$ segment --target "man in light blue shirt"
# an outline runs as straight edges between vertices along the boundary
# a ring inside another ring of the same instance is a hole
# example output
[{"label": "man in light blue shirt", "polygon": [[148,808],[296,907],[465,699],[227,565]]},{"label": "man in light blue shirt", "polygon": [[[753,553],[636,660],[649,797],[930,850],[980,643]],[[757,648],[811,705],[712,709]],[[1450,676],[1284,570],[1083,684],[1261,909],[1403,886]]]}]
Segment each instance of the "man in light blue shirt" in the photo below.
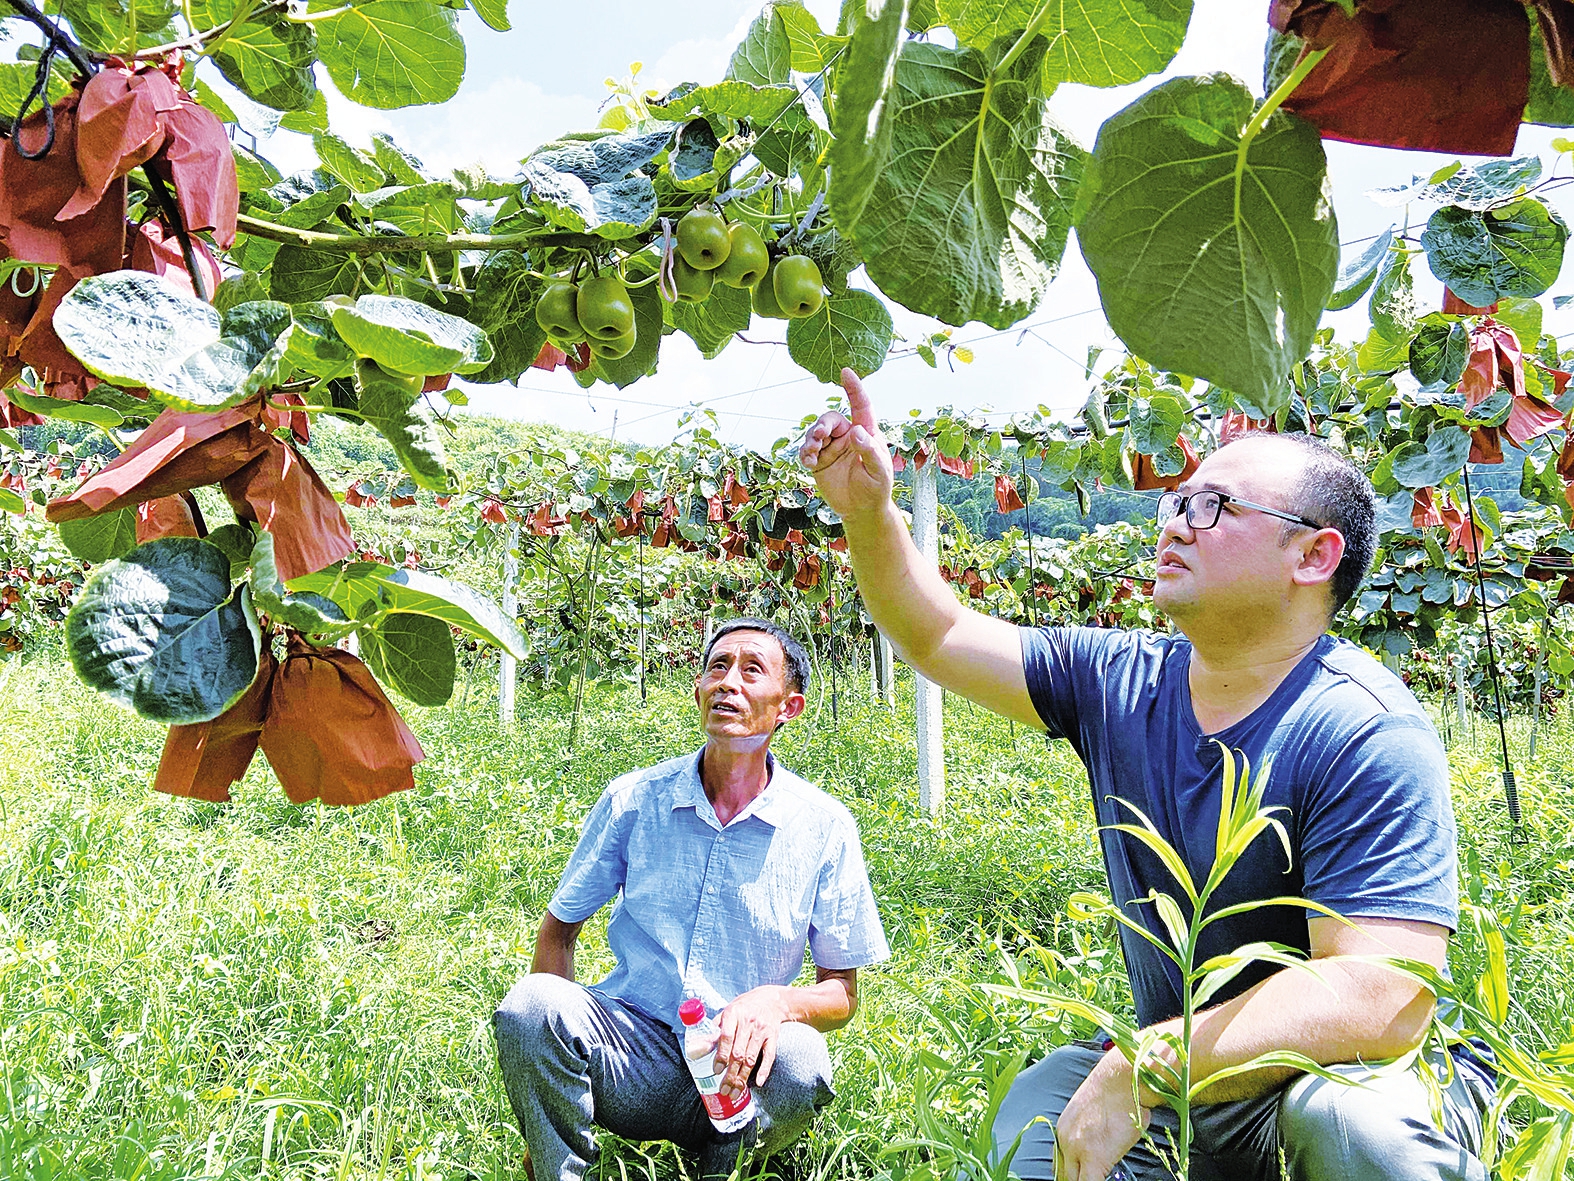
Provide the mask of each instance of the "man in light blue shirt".
[{"label": "man in light blue shirt", "polygon": [[[787,632],[767,621],[741,618],[718,627],[706,651],[694,692],[707,740],[702,750],[617,778],[593,808],[539,930],[531,971],[510,992],[493,1016],[500,1066],[536,1181],[578,1181],[595,1155],[594,1126],[635,1140],[666,1139],[698,1153],[701,1177],[726,1176],[748,1148],[774,1152],[797,1137],[832,1096],[830,1062],[823,1033],[845,1025],[857,1009],[857,970],[890,955],[864,865],[857,827],[844,806],[777,763],[768,750],[774,732],[804,710],[809,658]],[[760,1116],[743,1130],[723,1136],[709,1122],[683,1058],[678,1007],[690,996],[702,1000],[721,1028],[714,1053],[725,1097],[736,1097],[752,1085]],[[574,944],[585,921],[616,896],[607,939],[617,965],[608,977],[589,989],[574,982]],[[803,968],[806,945],[815,965],[815,984],[792,987]]]}]

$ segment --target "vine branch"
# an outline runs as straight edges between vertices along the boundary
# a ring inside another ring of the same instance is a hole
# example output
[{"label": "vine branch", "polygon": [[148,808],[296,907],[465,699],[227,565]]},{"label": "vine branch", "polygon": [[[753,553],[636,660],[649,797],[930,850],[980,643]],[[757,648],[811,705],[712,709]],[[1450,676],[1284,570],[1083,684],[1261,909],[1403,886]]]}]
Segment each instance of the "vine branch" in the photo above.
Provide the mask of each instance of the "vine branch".
[{"label": "vine branch", "polygon": [[299,229],[285,226],[246,214],[239,214],[236,225],[243,232],[257,237],[314,250],[357,255],[373,255],[391,252],[426,252],[497,251],[522,248],[532,244],[572,245],[582,241],[580,237],[549,232],[531,231],[500,235],[465,233],[418,235],[351,235]]}]

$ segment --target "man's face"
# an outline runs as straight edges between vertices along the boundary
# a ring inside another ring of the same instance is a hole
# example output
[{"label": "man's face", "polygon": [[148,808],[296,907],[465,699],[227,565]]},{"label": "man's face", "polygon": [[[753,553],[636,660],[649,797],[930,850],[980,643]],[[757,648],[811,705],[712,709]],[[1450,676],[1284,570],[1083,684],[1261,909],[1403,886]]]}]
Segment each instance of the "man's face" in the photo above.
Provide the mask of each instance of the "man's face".
[{"label": "man's face", "polygon": [[[1181,512],[1162,528],[1158,537],[1154,603],[1180,625],[1205,616],[1218,618],[1243,612],[1281,611],[1288,602],[1302,548],[1295,533],[1288,546],[1279,544],[1285,522],[1268,514],[1225,504],[1213,529],[1194,530]],[[1267,439],[1246,439],[1214,452],[1178,490],[1184,495],[1210,489],[1270,507],[1295,512],[1289,494],[1304,465],[1293,446]],[[1310,538],[1313,530],[1299,530]]]},{"label": "man's face", "polygon": [[722,635],[713,645],[706,664],[695,683],[695,699],[707,737],[714,739],[769,739],[779,723],[798,716],[804,706],[804,695],[788,690],[785,657],[780,644],[771,636],[761,632],[741,630]]}]

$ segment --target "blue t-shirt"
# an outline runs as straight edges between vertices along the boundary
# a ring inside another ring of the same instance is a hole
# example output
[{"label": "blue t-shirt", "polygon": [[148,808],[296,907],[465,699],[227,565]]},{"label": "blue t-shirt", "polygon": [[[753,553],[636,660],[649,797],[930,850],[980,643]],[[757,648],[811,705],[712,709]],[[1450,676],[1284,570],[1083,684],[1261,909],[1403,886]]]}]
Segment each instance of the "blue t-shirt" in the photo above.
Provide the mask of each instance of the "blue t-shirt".
[{"label": "blue t-shirt", "polygon": [[[1245,753],[1255,773],[1267,757],[1274,759],[1263,806],[1289,809],[1275,814],[1289,832],[1293,861],[1270,829],[1257,837],[1215,895],[1214,910],[1253,898],[1297,895],[1348,916],[1401,918],[1457,926],[1456,840],[1446,758],[1431,721],[1399,678],[1354,645],[1325,635],[1254,713],[1215,735],[1204,736],[1192,708],[1188,677],[1191,646],[1184,636],[1074,627],[1020,631],[1028,691],[1051,736],[1067,738],[1088,769],[1099,825],[1138,822],[1113,796],[1139,807],[1183,858],[1199,886],[1211,870],[1220,805],[1221,757],[1215,738]],[[1163,928],[1152,903],[1137,903],[1153,889],[1172,895],[1191,918],[1183,893],[1155,854],[1129,835],[1104,829],[1100,837],[1113,900],[1163,941]],[[1309,951],[1308,911],[1281,905],[1221,920],[1204,931],[1198,962],[1255,941],[1272,941]],[[1180,971],[1138,935],[1121,929],[1123,949],[1139,1021],[1145,1027],[1180,1013]],[[1209,1004],[1222,1003],[1278,969],[1258,963],[1217,994]]]}]

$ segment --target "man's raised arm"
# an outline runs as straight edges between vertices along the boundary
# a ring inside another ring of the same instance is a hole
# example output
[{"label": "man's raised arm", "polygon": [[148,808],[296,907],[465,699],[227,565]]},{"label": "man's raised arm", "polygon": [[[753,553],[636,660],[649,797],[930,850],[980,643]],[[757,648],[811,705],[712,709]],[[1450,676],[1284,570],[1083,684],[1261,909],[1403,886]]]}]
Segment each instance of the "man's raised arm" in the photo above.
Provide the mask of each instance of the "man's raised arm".
[{"label": "man's raised arm", "polygon": [[842,381],[848,394],[851,418],[833,411],[822,415],[805,435],[799,457],[815,479],[822,498],[842,517],[858,588],[875,624],[907,663],[928,679],[1026,725],[1044,728],[1028,694],[1017,626],[963,607],[939,574],[918,552],[891,497],[894,479],[890,454],[876,427],[870,402],[854,372],[843,368]]}]

